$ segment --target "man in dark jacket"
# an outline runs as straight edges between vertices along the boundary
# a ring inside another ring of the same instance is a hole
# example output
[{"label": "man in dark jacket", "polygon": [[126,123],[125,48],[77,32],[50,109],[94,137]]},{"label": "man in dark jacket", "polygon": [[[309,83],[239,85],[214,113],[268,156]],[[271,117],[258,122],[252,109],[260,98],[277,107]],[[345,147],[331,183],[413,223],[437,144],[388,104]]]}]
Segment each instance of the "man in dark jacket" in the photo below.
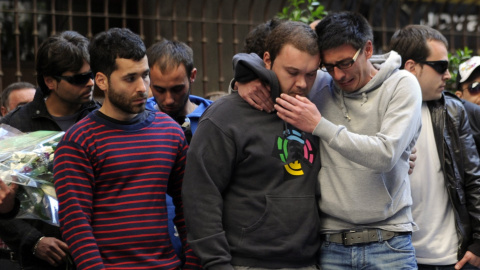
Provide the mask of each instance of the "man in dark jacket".
[{"label": "man in dark jacket", "polygon": [[[39,47],[36,65],[37,82],[40,87],[36,91],[33,101],[13,111],[1,120],[0,122],[14,127],[23,132],[30,132],[40,130],[65,131],[71,126],[99,106],[92,100],[93,86],[93,74],[90,69],[88,47],[88,40],[77,32],[67,31],[49,38]],[[62,240],[59,228],[37,220],[30,220],[14,219],[0,221],[0,236],[15,252],[19,258],[23,269],[65,269],[65,265],[68,255],[68,247]]]},{"label": "man in dark jacket", "polygon": [[[236,93],[215,101],[203,114],[189,148],[182,192],[188,240],[205,269],[282,268],[316,269],[316,256],[320,243],[318,231],[319,219],[315,196],[316,177],[320,166],[318,151],[318,140],[285,123],[275,114],[266,114],[251,107]],[[266,44],[267,51],[263,57],[266,68],[262,73],[272,85],[272,95],[277,97],[279,91],[286,94],[307,96],[315,80],[320,59],[315,34],[308,26],[297,22],[288,21],[275,28],[267,39]]]},{"label": "man in dark jacket", "polygon": [[480,148],[480,79],[480,60],[480,56],[474,56],[459,66],[457,78],[457,91],[454,93],[460,98],[461,98],[468,115],[469,121],[473,134],[472,134],[477,146],[477,152]]},{"label": "man in dark jacket", "polygon": [[402,67],[416,76],[421,86],[423,102],[422,111],[422,129],[416,145],[417,151],[416,167],[411,176],[411,184],[413,204],[412,211],[413,218],[420,228],[412,237],[419,269],[433,269],[438,266],[444,269],[477,269],[480,265],[480,175],[479,158],[472,135],[466,111],[459,99],[453,95],[444,92],[445,82],[451,77],[448,70],[448,42],[441,33],[427,26],[411,25],[397,31],[392,37],[391,49],[397,51],[402,57]]}]

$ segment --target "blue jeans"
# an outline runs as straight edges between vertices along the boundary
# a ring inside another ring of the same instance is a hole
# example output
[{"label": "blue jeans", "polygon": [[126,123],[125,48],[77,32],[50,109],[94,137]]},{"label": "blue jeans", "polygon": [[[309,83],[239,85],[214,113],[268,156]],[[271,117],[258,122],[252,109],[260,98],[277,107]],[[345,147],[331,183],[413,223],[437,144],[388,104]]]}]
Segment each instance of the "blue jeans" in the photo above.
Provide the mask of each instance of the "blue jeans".
[{"label": "blue jeans", "polygon": [[411,242],[411,235],[400,235],[386,241],[348,246],[331,242],[323,241],[320,252],[320,265],[322,270],[355,269],[366,269],[370,270],[377,269],[379,270],[390,269],[394,270],[399,269],[417,269],[417,265],[415,257],[415,252]]},{"label": "blue jeans", "polygon": [[[454,265],[444,266],[427,265],[423,265],[419,264],[418,267],[419,270],[455,270]],[[476,267],[468,263],[466,263],[462,269],[463,270],[479,270]]]}]

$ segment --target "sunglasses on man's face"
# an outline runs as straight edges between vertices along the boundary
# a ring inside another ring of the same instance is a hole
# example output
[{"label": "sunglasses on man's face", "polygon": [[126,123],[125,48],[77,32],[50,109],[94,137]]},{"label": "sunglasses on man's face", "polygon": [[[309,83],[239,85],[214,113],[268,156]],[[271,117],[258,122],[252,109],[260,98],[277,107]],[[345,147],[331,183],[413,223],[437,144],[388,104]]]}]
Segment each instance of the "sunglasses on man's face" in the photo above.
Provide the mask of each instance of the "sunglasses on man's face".
[{"label": "sunglasses on man's face", "polygon": [[442,74],[443,74],[447,71],[448,67],[449,64],[447,60],[442,60],[438,61],[424,61],[418,62],[424,64],[425,64],[429,66],[434,69],[437,73]]},{"label": "sunglasses on man's face", "polygon": [[80,74],[76,74],[72,76],[51,76],[58,80],[64,80],[73,85],[84,85],[88,83],[90,79],[94,80],[94,73],[91,71],[88,72]]},{"label": "sunglasses on man's face", "polygon": [[476,94],[480,93],[480,82],[474,82],[467,87],[469,88],[467,88],[470,94]]}]

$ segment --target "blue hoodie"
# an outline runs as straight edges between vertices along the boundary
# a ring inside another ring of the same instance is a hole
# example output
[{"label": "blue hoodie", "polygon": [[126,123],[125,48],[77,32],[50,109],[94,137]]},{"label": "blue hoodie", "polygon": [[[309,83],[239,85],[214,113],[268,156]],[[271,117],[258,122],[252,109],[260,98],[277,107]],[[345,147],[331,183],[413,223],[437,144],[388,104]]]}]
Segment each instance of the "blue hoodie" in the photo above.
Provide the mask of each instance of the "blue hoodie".
[{"label": "blue hoodie", "polygon": [[[190,101],[198,106],[194,111],[186,116],[189,120],[192,134],[194,133],[198,125],[199,120],[202,114],[213,101],[199,97],[194,95],[190,95],[189,98]],[[169,230],[170,238],[177,254],[179,257],[182,253],[182,244],[174,225],[173,220],[175,216],[175,207],[172,200],[170,196],[166,195],[166,200],[168,212],[169,226]],[[152,97],[147,100],[146,109],[153,111],[159,110],[157,103],[154,97]]]},{"label": "blue hoodie", "polygon": [[[207,108],[213,101],[198,96],[192,95],[190,95],[189,98],[190,101],[198,106],[194,111],[186,116],[190,121],[192,134],[194,134],[194,133],[196,129],[200,118],[203,113]],[[157,103],[154,97],[152,97],[147,100],[146,107],[146,109],[154,111],[159,110]]]}]

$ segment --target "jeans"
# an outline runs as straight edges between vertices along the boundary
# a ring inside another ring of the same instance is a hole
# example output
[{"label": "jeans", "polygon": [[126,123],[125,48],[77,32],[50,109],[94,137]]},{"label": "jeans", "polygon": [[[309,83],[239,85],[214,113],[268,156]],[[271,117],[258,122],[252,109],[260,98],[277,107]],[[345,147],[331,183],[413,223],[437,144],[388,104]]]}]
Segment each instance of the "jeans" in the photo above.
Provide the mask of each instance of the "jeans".
[{"label": "jeans", "polygon": [[[442,266],[430,265],[425,265],[419,264],[418,267],[419,270],[452,270],[456,269],[454,267],[455,265]],[[468,263],[466,263],[462,269],[463,270],[479,270],[476,267]]]},{"label": "jeans", "polygon": [[398,235],[386,241],[348,246],[341,244],[323,241],[320,252],[320,266],[322,270],[327,270],[350,269],[354,270],[361,269],[366,269],[370,270],[375,269],[379,270],[390,269],[394,270],[399,269],[417,269],[417,265],[415,257],[415,252],[411,242],[411,235]]}]

